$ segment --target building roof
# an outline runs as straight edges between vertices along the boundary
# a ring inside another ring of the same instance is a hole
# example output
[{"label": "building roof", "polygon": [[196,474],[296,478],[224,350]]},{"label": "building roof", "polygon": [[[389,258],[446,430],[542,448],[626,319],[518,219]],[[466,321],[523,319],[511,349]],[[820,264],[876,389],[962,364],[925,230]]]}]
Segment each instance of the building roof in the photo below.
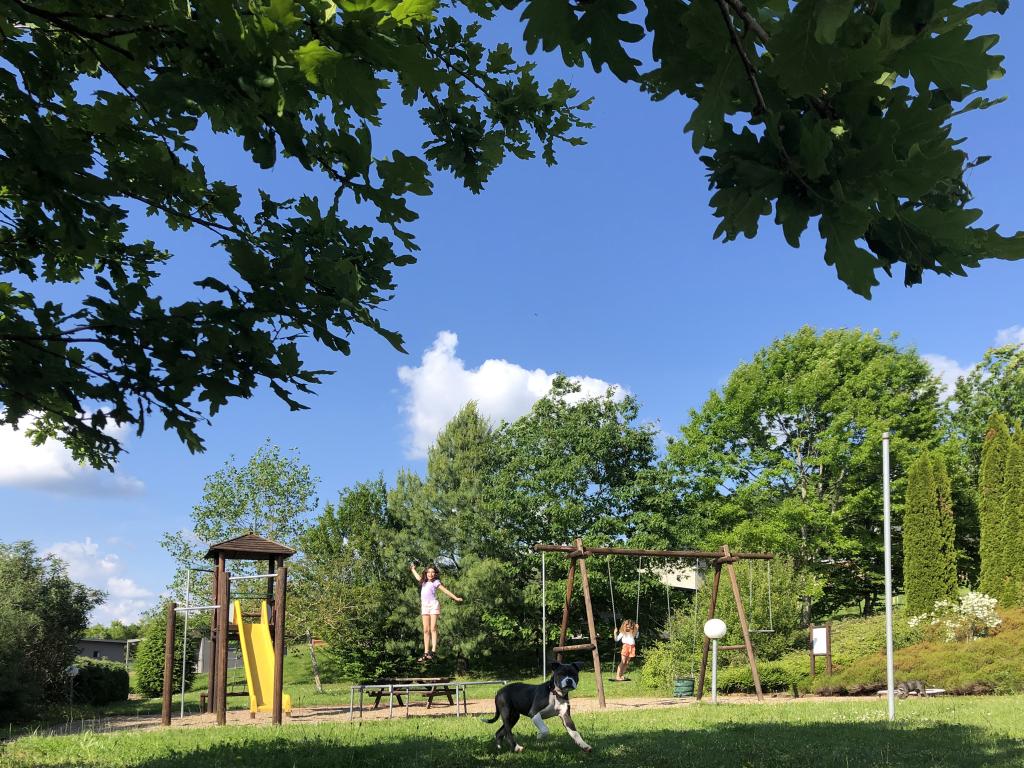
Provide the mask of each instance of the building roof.
[{"label": "building roof", "polygon": [[295,554],[297,550],[250,532],[246,534],[210,546],[205,558],[215,560],[222,554],[229,560],[267,560],[271,558],[284,559]]},{"label": "building roof", "polygon": [[115,644],[122,646],[129,642],[136,642],[133,640],[121,640],[105,638],[92,638],[84,637],[79,639],[78,643],[92,643]]}]

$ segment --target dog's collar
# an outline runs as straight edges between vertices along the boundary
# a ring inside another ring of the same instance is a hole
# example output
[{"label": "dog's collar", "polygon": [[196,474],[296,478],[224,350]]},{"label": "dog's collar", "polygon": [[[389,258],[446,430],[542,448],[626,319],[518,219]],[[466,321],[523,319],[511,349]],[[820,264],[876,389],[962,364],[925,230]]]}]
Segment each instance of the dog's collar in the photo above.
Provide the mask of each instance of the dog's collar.
[{"label": "dog's collar", "polygon": [[553,692],[557,698],[564,699],[568,699],[568,692],[560,688],[555,684],[553,679],[548,679],[548,688],[549,692]]}]

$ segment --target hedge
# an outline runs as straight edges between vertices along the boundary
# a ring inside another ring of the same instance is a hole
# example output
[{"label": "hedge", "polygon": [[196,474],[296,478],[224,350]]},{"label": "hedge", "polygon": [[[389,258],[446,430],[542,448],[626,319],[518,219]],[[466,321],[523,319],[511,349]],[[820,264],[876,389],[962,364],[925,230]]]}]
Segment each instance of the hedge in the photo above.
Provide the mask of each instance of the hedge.
[{"label": "hedge", "polygon": [[128,699],[130,689],[128,672],[123,664],[100,659],[94,659],[86,657],[76,657],[75,664],[79,670],[74,679],[73,689],[74,701],[78,703],[100,705],[116,702],[122,702]]}]

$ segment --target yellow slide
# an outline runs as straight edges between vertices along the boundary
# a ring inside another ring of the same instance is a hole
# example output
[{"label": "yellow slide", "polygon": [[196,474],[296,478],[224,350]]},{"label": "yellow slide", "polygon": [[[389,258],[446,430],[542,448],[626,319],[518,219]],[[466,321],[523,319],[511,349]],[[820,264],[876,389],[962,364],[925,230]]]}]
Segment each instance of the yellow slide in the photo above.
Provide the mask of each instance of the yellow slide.
[{"label": "yellow slide", "polygon": [[[240,601],[234,600],[234,622],[237,628],[248,689],[251,713],[272,711],[273,705],[274,675],[274,652],[273,641],[270,633],[266,600],[261,602],[261,613],[259,622],[250,624],[243,621]],[[285,713],[291,714],[291,697],[286,693],[282,693],[282,708]]]}]

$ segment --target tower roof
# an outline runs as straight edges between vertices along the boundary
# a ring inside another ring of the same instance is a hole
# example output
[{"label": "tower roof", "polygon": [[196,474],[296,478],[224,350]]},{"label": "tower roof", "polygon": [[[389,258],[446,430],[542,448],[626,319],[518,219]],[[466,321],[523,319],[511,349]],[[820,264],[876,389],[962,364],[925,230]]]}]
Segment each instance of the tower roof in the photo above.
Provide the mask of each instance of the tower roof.
[{"label": "tower roof", "polygon": [[272,558],[285,559],[295,554],[296,550],[280,543],[263,537],[253,532],[245,534],[210,546],[205,558],[216,560],[221,554],[228,560],[268,560]]}]

